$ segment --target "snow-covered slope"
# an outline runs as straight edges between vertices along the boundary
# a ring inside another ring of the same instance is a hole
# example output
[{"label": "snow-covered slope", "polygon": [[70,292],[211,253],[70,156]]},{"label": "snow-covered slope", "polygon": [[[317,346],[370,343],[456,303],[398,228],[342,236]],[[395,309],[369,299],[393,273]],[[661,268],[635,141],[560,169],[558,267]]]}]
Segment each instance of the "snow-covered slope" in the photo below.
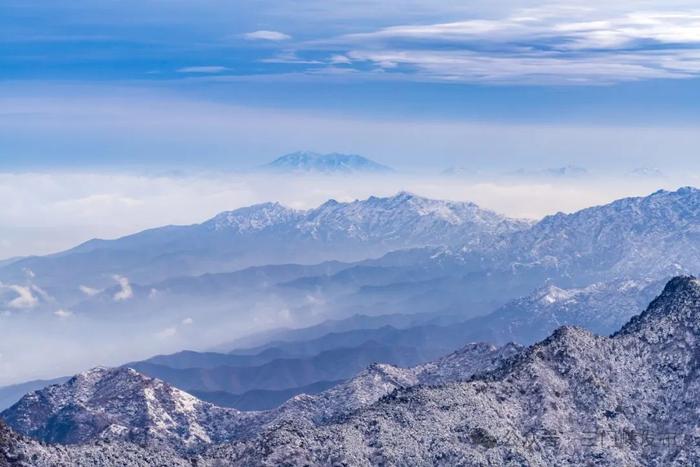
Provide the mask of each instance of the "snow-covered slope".
[{"label": "snow-covered slope", "polygon": [[696,397],[700,390],[700,281],[691,277],[677,277],[667,284],[662,294],[638,317],[633,319],[612,337],[601,337],[579,328],[565,327],[491,371],[475,376],[472,380],[432,387],[418,386],[399,390],[341,421],[315,427],[303,420],[288,421],[250,441],[218,449],[216,456],[241,465],[273,465],[283,460],[290,465],[313,464],[375,465],[521,465],[540,466],[563,465],[699,465],[700,457],[697,441],[700,432],[699,403]]},{"label": "snow-covered slope", "polygon": [[468,277],[456,287],[443,292],[442,296],[456,295],[461,290],[469,290],[474,297],[480,290],[489,293],[496,291],[502,296],[522,295],[550,280],[565,288],[581,288],[596,282],[608,282],[631,279],[661,279],[680,274],[692,274],[700,271],[700,189],[685,187],[672,192],[660,190],[648,196],[621,199],[606,205],[592,207],[570,214],[561,213],[546,217],[529,228],[502,235],[494,242],[475,247],[466,244],[463,248],[443,247],[391,252],[382,258],[364,263],[397,274],[396,268],[400,267],[405,276],[413,275],[430,280],[436,289],[439,285],[433,279]]},{"label": "snow-covered slope", "polygon": [[2,414],[2,418],[14,429],[24,434],[52,443],[81,444],[97,440],[124,441],[155,447],[162,446],[185,452],[194,451],[207,444],[221,442],[235,435],[243,436],[248,430],[254,428],[252,421],[259,416],[255,413],[242,413],[233,409],[220,408],[199,400],[189,394],[127,368],[110,369],[97,368],[76,376],[63,384],[50,386],[42,390],[30,393]]},{"label": "snow-covered slope", "polygon": [[423,384],[432,385],[468,379],[477,373],[493,369],[520,351],[521,347],[511,344],[499,348],[485,343],[474,343],[435,361],[410,368],[401,368],[396,366],[380,363],[373,364],[353,378],[342,384],[316,395],[301,395],[294,397],[277,409],[276,421],[305,419],[317,424],[322,424],[348,415],[360,408],[368,406],[397,389]]},{"label": "snow-covered slope", "polygon": [[346,203],[330,200],[315,209],[302,211],[285,208],[277,203],[269,203],[223,213],[201,225],[204,230],[227,231],[232,234],[273,233],[279,236],[278,241],[294,241],[303,240],[344,245],[346,241],[384,245],[392,245],[392,248],[428,245],[463,244],[475,246],[502,234],[527,228],[530,224],[526,221],[510,219],[488,210],[482,209],[472,203],[434,200],[402,192],[394,196],[385,198],[373,197]]},{"label": "snow-covered slope", "polygon": [[607,279],[642,275],[667,276],[675,274],[700,270],[700,189],[685,187],[673,192],[661,190],[645,197],[625,198],[606,205],[585,209],[572,214],[558,214],[544,218],[530,229],[514,234],[501,242],[500,253],[512,263],[522,266],[545,265],[563,274],[582,276],[600,276]]},{"label": "snow-covered slope", "polygon": [[397,388],[423,384],[435,384],[467,379],[476,373],[492,369],[521,350],[511,345],[498,348],[485,344],[471,344],[460,350],[429,364],[406,369],[384,364],[374,364],[346,383],[314,396],[302,395],[295,397],[279,408],[265,412],[244,412],[217,407],[202,401],[159,380],[149,378],[129,368],[109,369],[97,368],[76,376],[64,384],[52,386],[26,395],[19,403],[2,413],[2,417],[14,430],[47,442],[66,444],[89,444],[99,441],[113,443],[133,443],[149,449],[162,448],[184,455],[198,454],[207,446],[233,440],[237,441],[249,438],[265,427],[302,419],[315,424],[327,423],[330,419],[347,416],[357,409],[370,405]]},{"label": "snow-covered slope", "polygon": [[280,157],[262,167],[263,170],[278,173],[310,173],[327,174],[376,173],[389,173],[394,171],[389,167],[358,155],[335,153],[323,154],[307,151],[298,151]]},{"label": "snow-covered slope", "polygon": [[91,445],[77,446],[48,445],[26,437],[13,431],[0,420],[0,467],[178,467],[192,467],[191,461],[183,458],[168,449],[162,449],[144,448],[128,442],[97,442]]}]

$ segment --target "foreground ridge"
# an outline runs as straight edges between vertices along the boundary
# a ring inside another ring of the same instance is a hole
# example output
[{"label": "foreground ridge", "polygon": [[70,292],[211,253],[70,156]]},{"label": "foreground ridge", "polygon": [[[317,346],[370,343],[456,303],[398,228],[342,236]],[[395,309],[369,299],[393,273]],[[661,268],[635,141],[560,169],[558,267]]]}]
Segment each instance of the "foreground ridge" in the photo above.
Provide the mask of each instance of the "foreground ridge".
[{"label": "foreground ridge", "polygon": [[[700,282],[690,275],[671,279],[662,292],[643,312],[610,337],[598,336],[581,328],[562,326],[546,339],[524,350],[511,346],[498,348],[484,344],[472,344],[435,362],[406,370],[378,363],[348,382],[317,396],[297,396],[277,410],[264,413],[227,412],[223,418],[221,410],[128,369],[95,369],[45,393],[32,393],[11,409],[9,421],[27,431],[46,431],[56,416],[40,412],[60,400],[69,426],[85,429],[93,426],[97,413],[123,421],[124,429],[148,436],[99,437],[79,446],[43,446],[3,427],[11,452],[30,453],[42,462],[26,465],[62,465],[45,459],[69,459],[75,465],[108,465],[114,444],[104,447],[104,441],[128,446],[130,456],[150,463],[133,465],[165,465],[163,459],[175,458],[171,465],[195,455],[197,465],[442,465],[695,465],[700,463],[700,423],[697,396],[700,391]],[[151,390],[160,395],[154,405],[168,410],[146,410],[148,426],[133,430],[137,420],[115,411],[101,396],[111,394],[111,403],[121,400],[126,415],[140,414],[142,409],[122,393],[111,390],[127,387],[136,402]],[[181,449],[192,436],[195,421],[212,442],[199,444],[197,450]],[[178,429],[180,421],[168,426],[166,415],[184,417],[186,429]],[[130,385],[100,384],[109,381],[130,381]],[[85,463],[93,451],[98,453],[94,463]],[[233,436],[245,428],[249,430],[246,436]],[[157,454],[149,450],[163,446]],[[124,432],[110,428],[106,433]],[[32,424],[43,416],[43,423]]]},{"label": "foreground ridge", "polygon": [[265,432],[254,440],[221,448],[217,455],[243,465],[274,464],[286,459],[294,465],[305,463],[366,465],[410,463],[416,465],[621,465],[693,465],[700,462],[698,404],[697,397],[700,386],[698,358],[700,329],[700,286],[694,277],[685,276],[672,279],[663,292],[642,315],[634,319],[613,337],[601,337],[579,328],[564,327],[494,370],[467,381],[432,387],[418,386],[397,390],[377,403],[359,411],[344,421],[317,427],[301,423],[290,423]]}]

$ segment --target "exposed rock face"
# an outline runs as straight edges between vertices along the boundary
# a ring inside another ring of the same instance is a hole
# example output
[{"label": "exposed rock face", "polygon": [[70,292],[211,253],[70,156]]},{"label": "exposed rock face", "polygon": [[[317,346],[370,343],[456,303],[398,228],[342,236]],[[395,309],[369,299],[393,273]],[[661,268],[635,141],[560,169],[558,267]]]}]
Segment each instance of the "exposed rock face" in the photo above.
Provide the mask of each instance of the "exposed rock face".
[{"label": "exposed rock face", "polygon": [[700,461],[700,382],[699,345],[700,327],[700,283],[690,276],[672,279],[647,310],[612,337],[600,337],[578,328],[564,327],[494,370],[474,377],[471,381],[446,384],[435,387],[417,386],[396,390],[374,405],[361,409],[347,419],[315,427],[301,420],[288,421],[251,441],[219,449],[216,455],[242,465],[273,465],[283,461],[290,465],[316,464],[383,465],[697,465]]}]

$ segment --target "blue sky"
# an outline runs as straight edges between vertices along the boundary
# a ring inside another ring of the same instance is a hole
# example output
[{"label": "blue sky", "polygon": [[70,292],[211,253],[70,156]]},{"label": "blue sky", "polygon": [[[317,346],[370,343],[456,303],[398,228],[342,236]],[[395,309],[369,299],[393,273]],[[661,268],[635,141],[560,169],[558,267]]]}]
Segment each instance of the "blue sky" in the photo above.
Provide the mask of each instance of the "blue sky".
[{"label": "blue sky", "polygon": [[[0,168],[154,165],[248,167],[285,152],[303,148],[360,152],[395,165],[476,164],[512,169],[521,166],[575,163],[593,166],[609,141],[609,128],[638,129],[648,149],[616,143],[604,160],[627,164],[658,165],[663,161],[658,148],[665,147],[683,162],[693,161],[695,140],[690,136],[700,119],[697,95],[700,85],[700,10],[690,2],[639,1],[616,5],[603,1],[525,2],[341,1],[99,1],[46,2],[6,0],[0,6]],[[377,123],[433,131],[424,143],[388,144],[366,129]],[[528,148],[520,137],[497,142],[490,131],[483,138],[460,141],[459,134],[471,135],[484,125],[503,129],[504,135],[527,132],[552,143]],[[300,137],[295,121],[324,121],[323,130]],[[562,136],[577,129],[580,134],[573,149]],[[246,121],[246,132],[231,131]],[[443,133],[433,130],[443,123]]]},{"label": "blue sky", "polygon": [[[111,237],[162,224],[198,222],[221,210],[274,199],[299,208],[314,206],[331,197],[342,200],[407,190],[430,197],[469,200],[511,215],[537,217],[560,210],[570,211],[623,196],[646,194],[657,189],[699,184],[700,7],[690,1],[563,1],[546,3],[530,1],[328,0],[263,0],[234,2],[211,0],[73,0],[69,2],[6,0],[0,2],[0,215],[0,257],[58,251],[95,236]],[[299,149],[359,153],[400,170],[392,180],[261,180],[234,173]],[[578,180],[521,180],[502,174],[565,166],[585,166],[591,175]],[[449,166],[465,167],[470,179],[443,179],[436,175]]]}]

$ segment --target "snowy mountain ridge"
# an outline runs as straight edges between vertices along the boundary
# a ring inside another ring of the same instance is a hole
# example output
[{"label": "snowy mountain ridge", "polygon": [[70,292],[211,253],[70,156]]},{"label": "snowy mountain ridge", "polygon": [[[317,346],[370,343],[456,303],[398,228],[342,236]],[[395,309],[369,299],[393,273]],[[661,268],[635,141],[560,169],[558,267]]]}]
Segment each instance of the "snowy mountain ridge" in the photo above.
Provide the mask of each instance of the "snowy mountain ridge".
[{"label": "snowy mountain ridge", "polygon": [[697,357],[700,346],[700,283],[693,277],[676,277],[668,283],[660,296],[643,312],[612,337],[601,337],[579,328],[561,327],[545,340],[512,357],[492,371],[477,375],[469,381],[435,386],[416,386],[397,390],[373,405],[360,409],[344,420],[316,427],[300,421],[266,430],[253,440],[220,447],[216,457],[243,465],[289,463],[366,465],[410,463],[416,465],[522,465],[539,466],[562,465],[697,465],[700,460],[697,392],[700,388],[700,374]]},{"label": "snowy mountain ridge", "polygon": [[[373,365],[355,379],[318,396],[297,396],[249,436],[231,436],[231,442],[207,445],[198,458],[198,465],[397,465],[409,462],[414,465],[603,465],[696,465],[700,460],[697,393],[700,389],[700,369],[697,357],[700,347],[700,282],[693,277],[677,277],[669,281],[662,292],[641,315],[636,316],[611,337],[600,337],[578,327],[561,327],[544,340],[524,350],[507,346],[500,349],[484,344],[473,344],[436,362],[407,371],[386,365]],[[3,450],[33,454],[37,465],[58,465],[54,459],[70,459],[76,465],[105,466],[104,456],[112,448],[91,444],[75,447],[41,447],[0,426],[0,435],[10,439]],[[69,393],[81,401],[91,401],[92,387],[100,386],[99,369],[84,376],[85,385]],[[42,410],[41,400],[63,399],[34,395],[20,420],[51,419]],[[152,456],[157,466],[169,452],[167,444],[155,457],[147,444],[129,449],[129,455]],[[100,402],[110,408],[120,395],[102,390],[111,397]],[[128,413],[134,406],[121,400],[121,410]],[[251,417],[244,426],[248,429],[257,422]]]},{"label": "snowy mountain ridge", "polygon": [[200,400],[159,380],[147,377],[131,369],[121,368],[112,369],[99,367],[77,375],[65,383],[48,387],[42,390],[30,393],[2,414],[3,419],[15,429],[25,434],[51,443],[82,444],[98,440],[125,441],[157,447],[164,446],[183,452],[195,450],[207,444],[221,442],[229,439],[230,434],[245,431],[244,425],[252,418],[256,417],[256,413],[243,413],[234,409],[220,408]]},{"label": "snowy mountain ridge", "polygon": [[659,190],[647,196],[623,198],[604,205],[590,207],[570,214],[560,213],[548,216],[526,228],[498,237],[496,241],[482,248],[466,245],[461,250],[454,247],[440,247],[437,252],[425,252],[438,261],[458,265],[479,264],[481,268],[492,271],[497,270],[529,274],[533,271],[540,271],[546,277],[573,278],[575,283],[587,283],[639,277],[668,277],[700,271],[700,190],[692,187],[682,187],[675,191]]},{"label": "snowy mountain ridge", "polygon": [[[343,235],[348,237],[367,241],[371,239],[389,240],[404,237],[426,237],[431,234],[441,238],[440,228],[457,229],[450,236],[452,241],[459,241],[458,235],[464,235],[466,244],[475,236],[466,229],[480,229],[492,236],[528,227],[528,221],[507,218],[492,211],[480,208],[473,203],[436,200],[425,198],[406,192],[401,192],[396,195],[384,198],[372,196],[365,200],[357,200],[350,202],[341,202],[331,199],[317,208],[302,210],[287,208],[278,203],[265,203],[222,213],[202,225],[217,230],[230,230],[240,233],[257,232],[273,228],[299,235],[329,239]],[[441,244],[440,239],[429,244]]]},{"label": "snowy mountain ridge", "polygon": [[406,369],[384,364],[374,364],[349,381],[317,395],[299,395],[278,408],[264,412],[241,412],[235,409],[221,408],[200,400],[157,379],[150,378],[128,368],[96,368],[77,375],[65,383],[51,386],[28,394],[16,404],[2,413],[2,417],[13,429],[46,442],[66,444],[88,444],[96,441],[129,442],[152,448],[161,447],[184,454],[200,453],[206,446],[249,438],[267,426],[273,426],[287,420],[306,420],[312,423],[326,423],[331,419],[346,416],[355,410],[373,403],[397,388],[467,379],[475,373],[493,368],[520,351],[519,347],[512,345],[499,348],[486,344],[472,344],[434,362]]}]

